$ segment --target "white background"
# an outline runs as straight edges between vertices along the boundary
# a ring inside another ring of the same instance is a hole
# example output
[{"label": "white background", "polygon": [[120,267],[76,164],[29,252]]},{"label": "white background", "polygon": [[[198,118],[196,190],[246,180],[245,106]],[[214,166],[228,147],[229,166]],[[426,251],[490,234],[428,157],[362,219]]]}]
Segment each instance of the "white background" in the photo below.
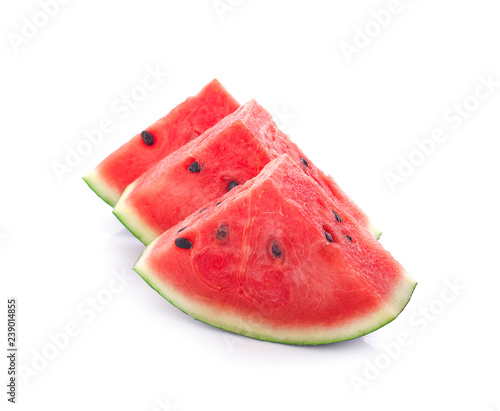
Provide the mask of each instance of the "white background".
[{"label": "white background", "polygon": [[[498,84],[480,102],[474,95],[481,78],[500,82],[500,8],[497,0],[456,1],[403,0],[382,29],[372,13],[387,10],[389,1],[306,1],[222,0],[229,8],[218,12],[212,0],[69,1],[44,23],[37,0],[2,2],[0,16],[2,36],[0,74],[1,122],[0,170],[1,346],[6,346],[6,299],[12,296],[18,299],[18,367],[23,366],[28,376],[18,379],[17,409],[22,410],[273,410],[397,410],[446,409],[480,411],[500,410],[499,377],[499,210],[500,88]],[[279,123],[319,167],[332,175],[384,231],[381,241],[419,282],[410,304],[394,322],[368,336],[353,341],[317,347],[298,347],[262,342],[224,332],[189,318],[156,294],[131,269],[144,247],[111,215],[111,208],[92,193],[80,178],[111,152],[216,76],[241,103],[253,97],[276,115]],[[65,162],[67,150],[83,143],[85,130],[91,130],[108,117],[115,128],[76,165],[59,179],[52,166]],[[111,109],[114,101],[141,84],[148,68],[158,66],[170,74],[123,118]],[[90,298],[104,296],[115,271],[129,280],[98,313],[89,309]],[[392,190],[385,177],[412,155],[421,162]],[[444,129],[448,138],[426,155],[415,154],[418,142],[429,138],[436,127]],[[34,17],[46,25],[17,48],[11,42]],[[462,123],[443,118],[465,100],[470,109]],[[349,60],[341,48],[362,41],[358,30],[373,30]],[[54,354],[50,336],[59,336],[64,346]],[[66,340],[60,334],[73,325],[79,334]],[[7,362],[3,360],[0,380],[6,393]],[[403,347],[395,345],[402,334],[411,341]],[[43,351],[53,357],[45,362],[39,358]],[[459,285],[454,294],[448,288],[453,281]],[[6,394],[2,394],[1,409],[6,409]],[[392,346],[393,359],[383,351]]]}]

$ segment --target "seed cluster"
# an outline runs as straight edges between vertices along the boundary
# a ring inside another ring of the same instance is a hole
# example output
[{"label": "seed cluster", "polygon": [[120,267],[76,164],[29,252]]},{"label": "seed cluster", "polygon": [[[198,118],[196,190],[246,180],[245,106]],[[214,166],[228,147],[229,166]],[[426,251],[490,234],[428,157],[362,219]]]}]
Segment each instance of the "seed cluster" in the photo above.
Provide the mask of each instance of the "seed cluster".
[{"label": "seed cluster", "polygon": [[[279,244],[274,240],[271,246],[271,252],[276,259],[280,259],[282,257],[283,253]],[[220,241],[224,240],[228,234],[228,225],[222,225],[217,229],[216,238]],[[192,243],[184,238],[180,237],[175,240],[176,246],[182,249],[189,249],[192,247]],[[202,171],[199,163],[195,161],[187,169],[192,173],[196,173]],[[328,242],[334,242],[333,236],[325,229],[324,230],[325,237]],[[235,187],[239,185],[236,181],[232,180],[228,185],[228,191],[231,191]],[[334,210],[332,211],[337,222],[340,223],[343,221],[340,215]],[[309,167],[307,160],[304,158],[300,157],[300,159],[305,166]],[[354,241],[351,236],[344,234],[344,237],[350,242]],[[201,213],[208,209],[203,208],[198,212]],[[179,230],[178,234],[185,229],[185,227]],[[144,133],[152,137],[150,134],[145,131]],[[221,204],[220,201],[216,203],[217,206]]]},{"label": "seed cluster", "polygon": [[[334,210],[332,210],[333,213],[337,222],[340,223],[342,222],[342,219],[338,213]],[[333,242],[333,238],[332,237],[329,233],[325,231],[325,235],[328,241]],[[342,233],[346,239],[350,242],[354,241],[353,240],[352,237],[346,234]]]},{"label": "seed cluster", "polygon": [[[192,173],[196,173],[200,172],[202,168],[201,168],[200,164],[196,161],[195,161],[189,165],[188,170],[188,171]],[[234,181],[230,181],[230,182],[228,185],[227,191],[230,191],[235,187],[239,185],[238,182]],[[215,205],[219,205],[221,203],[219,202]],[[142,133],[146,133],[148,132],[144,132]]]}]

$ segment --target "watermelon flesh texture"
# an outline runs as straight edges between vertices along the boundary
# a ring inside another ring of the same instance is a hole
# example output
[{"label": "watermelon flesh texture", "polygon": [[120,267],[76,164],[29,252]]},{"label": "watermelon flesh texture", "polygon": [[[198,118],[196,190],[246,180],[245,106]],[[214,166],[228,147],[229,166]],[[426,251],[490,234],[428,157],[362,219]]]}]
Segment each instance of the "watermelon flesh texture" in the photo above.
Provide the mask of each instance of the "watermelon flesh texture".
[{"label": "watermelon flesh texture", "polygon": [[126,187],[158,161],[201,134],[220,120],[237,109],[240,105],[225,89],[218,80],[215,79],[208,84],[196,95],[189,98],[145,130],[150,133],[154,140],[153,145],[147,145],[139,133],[100,163],[95,169],[84,178],[88,185],[105,201],[113,207]]},{"label": "watermelon flesh texture", "polygon": [[235,184],[241,184],[257,175],[268,162],[284,153],[288,153],[306,174],[310,175],[329,195],[342,203],[343,209],[373,233],[377,234],[365,213],[342,191],[332,178],[322,173],[286,135],[278,129],[270,114],[255,101],[251,100],[196,139],[191,141],[175,152],[163,159],[128,187],[116,205],[113,212],[140,240],[147,244],[166,230],[191,214],[208,202],[222,196]]},{"label": "watermelon flesh texture", "polygon": [[258,339],[294,344],[321,344],[355,338],[375,330],[393,320],[403,309],[409,300],[416,283],[370,233],[345,211],[343,203],[327,195],[312,178],[306,175],[292,158],[285,154],[269,163],[258,176],[207,205],[205,210],[199,211],[165,232],[148,246],[134,268],[149,284],[174,305],[199,320],[220,328]]}]

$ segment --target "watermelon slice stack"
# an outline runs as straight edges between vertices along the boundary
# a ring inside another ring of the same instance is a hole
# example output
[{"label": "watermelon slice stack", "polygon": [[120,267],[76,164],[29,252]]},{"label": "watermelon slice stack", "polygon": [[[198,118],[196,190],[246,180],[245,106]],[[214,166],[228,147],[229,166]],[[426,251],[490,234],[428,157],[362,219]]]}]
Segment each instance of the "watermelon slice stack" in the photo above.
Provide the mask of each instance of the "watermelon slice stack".
[{"label": "watermelon slice stack", "polygon": [[146,244],[150,242],[164,231],[203,207],[207,203],[225,194],[230,188],[241,184],[257,175],[267,163],[285,153],[289,154],[306,174],[311,176],[329,195],[342,203],[342,208],[377,237],[378,233],[366,215],[338,186],[333,179],[322,173],[296,145],[282,132],[278,129],[270,114],[253,99],[222,120],[199,137],[162,159],[127,188],[115,206],[114,213],[134,234]]},{"label": "watermelon slice stack", "polygon": [[254,100],[240,106],[217,80],[213,80],[196,96],[189,99],[113,153],[85,178],[93,190],[114,208],[114,213],[147,247],[134,268],[148,283],[170,302],[196,319],[220,328],[258,339],[291,344],[322,344],[355,338],[375,330],[396,318],[408,302],[417,283],[377,240],[379,235],[367,216],[340,188],[332,178],[324,173],[277,127],[269,113]]}]

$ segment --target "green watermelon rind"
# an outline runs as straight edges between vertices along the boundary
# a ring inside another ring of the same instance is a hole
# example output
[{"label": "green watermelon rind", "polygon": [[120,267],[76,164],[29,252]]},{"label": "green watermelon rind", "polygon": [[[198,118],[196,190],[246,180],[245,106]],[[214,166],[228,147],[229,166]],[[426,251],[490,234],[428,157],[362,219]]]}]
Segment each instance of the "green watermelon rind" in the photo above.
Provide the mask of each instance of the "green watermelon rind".
[{"label": "green watermelon rind", "polygon": [[97,171],[98,170],[93,170],[82,178],[95,194],[112,207],[114,207],[120,195],[119,193],[113,193],[113,190],[106,184]]},{"label": "green watermelon rind", "polygon": [[375,239],[379,240],[383,232],[376,227],[372,222],[370,219],[366,228],[368,232],[372,234]]},{"label": "green watermelon rind", "polygon": [[130,193],[137,183],[137,180],[128,185],[114,206],[113,213],[124,226],[137,238],[146,246],[161,234],[151,229],[149,225],[142,220],[139,213],[135,212],[128,204],[127,199]]},{"label": "green watermelon rind", "polygon": [[[178,301],[183,298],[179,292],[180,299],[174,296],[173,287],[167,287],[155,281],[155,276],[143,262],[152,248],[153,243],[143,253],[133,268],[144,280],[148,285],[174,306],[192,317],[196,320],[227,331],[263,341],[296,345],[316,345],[329,344],[358,338],[377,330],[394,320],[404,309],[410,300],[417,284],[415,280],[403,272],[401,280],[395,288],[392,299],[380,310],[372,314],[367,322],[365,318],[350,323],[351,332],[346,332],[341,336],[334,336],[333,328],[328,331],[323,330],[324,337],[313,337],[314,331],[302,330],[302,334],[309,332],[309,336],[294,336],[294,330],[290,331],[290,335],[286,338],[273,335],[273,331],[255,331],[251,332],[240,329],[235,325],[236,321],[231,322],[217,321],[224,313],[214,315],[215,321],[210,321],[205,314],[212,308],[200,305],[199,314],[185,307],[183,303]],[[360,325],[363,321],[370,324],[365,326],[360,329]]]}]

